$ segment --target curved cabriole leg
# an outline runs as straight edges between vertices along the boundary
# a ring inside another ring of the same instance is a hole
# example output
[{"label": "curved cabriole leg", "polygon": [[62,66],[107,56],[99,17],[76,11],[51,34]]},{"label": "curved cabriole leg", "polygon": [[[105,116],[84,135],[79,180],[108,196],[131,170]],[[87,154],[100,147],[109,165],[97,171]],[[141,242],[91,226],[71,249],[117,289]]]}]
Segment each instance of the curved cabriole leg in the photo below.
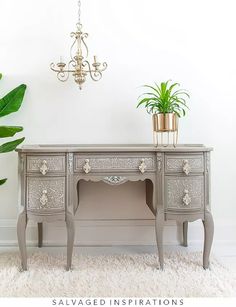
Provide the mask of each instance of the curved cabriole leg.
[{"label": "curved cabriole leg", "polygon": [[186,221],[184,222],[183,223],[183,246],[186,247],[188,246],[187,236],[188,232],[188,222]]},{"label": "curved cabriole leg", "polygon": [[66,217],[67,235],[67,264],[66,269],[68,272],[71,268],[72,262],[72,257],[74,241],[75,230],[74,225],[74,221],[73,216],[71,213],[67,213]]},{"label": "curved cabriole leg", "polygon": [[43,223],[41,222],[42,223],[38,223],[38,247],[41,248],[43,243]]},{"label": "curved cabriole leg", "polygon": [[205,219],[203,220],[204,230],[204,242],[203,261],[203,267],[204,269],[208,269],[209,267],[209,257],[213,240],[214,230],[214,224],[212,214],[208,211],[206,212],[205,213]]},{"label": "curved cabriole leg", "polygon": [[163,270],[164,265],[163,248],[163,234],[164,218],[164,214],[162,213],[158,213],[157,211],[156,216],[155,228],[156,230],[156,237],[158,252],[160,267],[161,270]]},{"label": "curved cabriole leg", "polygon": [[19,214],[17,225],[17,233],[19,249],[20,250],[21,262],[22,270],[26,271],[27,269],[27,260],[26,241],[26,233],[27,219],[26,212],[23,212]]}]

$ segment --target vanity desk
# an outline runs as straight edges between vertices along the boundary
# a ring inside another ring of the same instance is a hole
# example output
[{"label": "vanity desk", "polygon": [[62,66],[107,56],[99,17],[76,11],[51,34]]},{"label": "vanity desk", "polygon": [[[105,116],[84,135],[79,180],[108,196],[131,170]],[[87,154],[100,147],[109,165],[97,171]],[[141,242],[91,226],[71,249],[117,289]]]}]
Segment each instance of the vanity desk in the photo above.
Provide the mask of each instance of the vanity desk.
[{"label": "vanity desk", "polygon": [[204,234],[203,267],[209,268],[209,256],[213,238],[214,226],[210,208],[210,153],[212,149],[201,145],[179,145],[175,147],[157,147],[144,145],[40,145],[24,146],[17,150],[19,157],[20,197],[20,209],[17,226],[17,233],[21,258],[22,269],[27,271],[26,234],[26,227],[28,219],[38,223],[39,247],[42,246],[42,226],[44,222],[65,221],[67,229],[67,271],[71,268],[74,239],[74,216],[79,204],[79,184],[81,180],[97,182],[102,181],[110,185],[119,185],[129,181],[144,181],[146,188],[146,203],[156,217],[156,236],[160,266],[162,270],[164,265],[163,252],[163,229],[165,220],[175,220],[183,224],[183,242],[187,247],[187,231],[188,223],[199,219],[203,220]]}]

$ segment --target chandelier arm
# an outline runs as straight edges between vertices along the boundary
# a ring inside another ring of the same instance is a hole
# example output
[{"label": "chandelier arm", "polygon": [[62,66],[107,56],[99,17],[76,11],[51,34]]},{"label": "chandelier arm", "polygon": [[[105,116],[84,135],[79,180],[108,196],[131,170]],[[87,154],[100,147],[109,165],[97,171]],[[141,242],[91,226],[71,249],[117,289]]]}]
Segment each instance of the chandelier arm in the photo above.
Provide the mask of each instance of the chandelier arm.
[{"label": "chandelier arm", "polygon": [[[71,65],[74,69],[76,66],[76,61],[73,57],[73,59],[69,61],[68,65],[68,69],[69,69]],[[74,71],[74,70],[73,69],[73,71]]]},{"label": "chandelier arm", "polygon": [[102,72],[106,70],[108,66],[109,65],[105,62],[103,62],[102,65],[104,67],[97,69]]},{"label": "chandelier arm", "polygon": [[68,80],[69,76],[69,72],[67,71],[61,71],[57,73],[57,77],[59,81],[64,82],[66,82]]},{"label": "chandelier arm", "polygon": [[65,73],[69,72],[73,72],[76,70],[67,69],[63,69],[63,70],[55,68],[56,64],[55,66],[55,63],[51,63],[50,66],[51,70],[54,70],[52,71],[60,73],[67,72]]},{"label": "chandelier arm", "polygon": [[65,70],[62,72],[70,73],[74,73],[76,71],[74,70]]},{"label": "chandelier arm", "polygon": [[[73,61],[74,56],[73,58],[72,50],[77,40],[78,39],[75,39],[70,49],[70,56]],[[74,32],[71,33],[72,34],[73,33],[74,36]]]},{"label": "chandelier arm", "polygon": [[83,63],[84,68],[87,64],[89,69],[84,71],[88,73],[89,73],[92,80],[95,81],[99,81],[102,77],[102,73],[100,71],[91,69],[91,65],[90,64],[86,59]]},{"label": "chandelier arm", "polygon": [[87,64],[89,67],[89,69],[84,71],[88,73],[90,72],[94,73],[97,72],[101,72],[105,71],[108,66],[106,62],[105,62],[101,64],[103,67],[104,68],[98,68],[94,69],[96,68],[91,68],[91,64],[86,60],[83,61],[83,65],[85,68]]},{"label": "chandelier arm", "polygon": [[52,70],[57,73],[57,76],[58,80],[63,82],[67,81],[69,77],[69,73],[73,73],[74,71],[75,70],[63,69],[65,68],[61,69],[55,68],[57,66],[53,63],[51,63],[50,66],[51,70]]},{"label": "chandelier arm", "polygon": [[53,61],[50,65],[50,69],[54,71],[55,72],[60,72],[58,71],[60,70],[55,68],[55,64]]},{"label": "chandelier arm", "polygon": [[88,36],[88,34],[87,33],[83,33],[81,36],[81,40],[85,47],[86,51],[86,57],[88,57],[88,47],[84,40],[84,38],[87,38]]}]

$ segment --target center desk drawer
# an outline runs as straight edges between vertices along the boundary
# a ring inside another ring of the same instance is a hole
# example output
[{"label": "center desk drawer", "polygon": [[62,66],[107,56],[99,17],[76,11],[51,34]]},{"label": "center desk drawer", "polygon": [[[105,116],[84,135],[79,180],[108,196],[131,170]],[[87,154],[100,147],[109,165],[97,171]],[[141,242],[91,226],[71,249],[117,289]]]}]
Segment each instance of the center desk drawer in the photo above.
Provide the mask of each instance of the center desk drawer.
[{"label": "center desk drawer", "polygon": [[34,173],[36,173],[44,175],[54,173],[65,173],[65,156],[63,155],[28,155],[27,158],[27,172]]},{"label": "center desk drawer", "polygon": [[154,155],[129,155],[125,154],[115,155],[104,154],[100,156],[101,155],[84,154],[74,155],[74,171],[77,172],[89,173],[90,172],[100,172],[119,171],[123,172],[127,171],[131,171],[144,173],[147,171],[155,171],[155,162]]},{"label": "center desk drawer", "polygon": [[182,173],[186,175],[188,175],[192,173],[203,173],[204,169],[204,159],[203,154],[187,154],[183,153],[183,154],[176,155],[178,154],[166,154],[165,157],[165,172],[168,173]]},{"label": "center desk drawer", "polygon": [[165,208],[168,210],[199,210],[204,208],[204,176],[192,176],[187,178],[184,176],[165,176]]},{"label": "center desk drawer", "polygon": [[52,213],[56,211],[61,211],[65,210],[65,177],[43,177],[45,178],[39,177],[27,177],[27,210],[40,212],[40,211]]}]

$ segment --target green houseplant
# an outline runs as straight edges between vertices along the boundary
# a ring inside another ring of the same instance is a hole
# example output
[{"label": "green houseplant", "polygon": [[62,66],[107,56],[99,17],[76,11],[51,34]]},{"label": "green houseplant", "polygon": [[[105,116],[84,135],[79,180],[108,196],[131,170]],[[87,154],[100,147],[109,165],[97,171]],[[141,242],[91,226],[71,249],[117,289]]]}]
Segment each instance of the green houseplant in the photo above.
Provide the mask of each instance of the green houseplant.
[{"label": "green houseplant", "polygon": [[140,95],[137,107],[144,106],[147,112],[153,116],[153,132],[171,132],[178,131],[178,118],[185,116],[186,112],[188,108],[186,101],[189,95],[185,90],[181,89],[176,89],[181,85],[178,83],[170,83],[170,79],[168,81],[159,83],[160,85],[156,84],[156,82],[154,86],[148,85],[143,86],[150,91]]},{"label": "green houseplant", "polygon": [[[4,96],[4,97],[0,98],[0,118],[10,114],[14,112],[17,112],[21,106],[24,96],[26,88],[26,84],[22,84],[17,87]],[[18,126],[0,126],[0,138],[5,138],[12,137],[17,133],[22,131],[24,127]],[[6,142],[0,145],[0,154],[10,152],[16,149],[17,146],[23,142],[25,138],[24,137],[20,138],[19,138],[12,141]],[[0,179],[0,185],[4,184],[5,183],[7,179],[5,177],[4,179]],[[0,81],[2,78],[2,74],[0,74]]]}]

